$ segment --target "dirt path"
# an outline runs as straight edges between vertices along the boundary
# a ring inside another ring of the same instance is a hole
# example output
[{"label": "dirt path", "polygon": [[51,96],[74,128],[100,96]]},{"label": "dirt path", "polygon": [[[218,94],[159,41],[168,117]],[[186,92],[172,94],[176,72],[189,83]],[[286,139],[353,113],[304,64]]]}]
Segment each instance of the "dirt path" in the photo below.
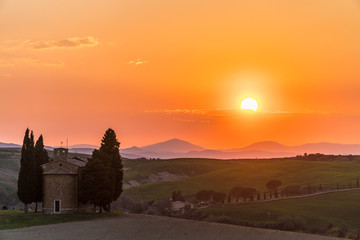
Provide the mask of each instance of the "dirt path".
[{"label": "dirt path", "polygon": [[174,240],[184,240],[188,239],[199,240],[278,240],[286,239],[293,240],[319,240],[336,239],[327,237],[307,234],[253,228],[206,222],[186,220],[155,216],[141,215],[129,215],[129,216],[100,219],[89,221],[73,222],[24,228],[11,230],[4,230],[0,231],[0,240],[98,240]]}]

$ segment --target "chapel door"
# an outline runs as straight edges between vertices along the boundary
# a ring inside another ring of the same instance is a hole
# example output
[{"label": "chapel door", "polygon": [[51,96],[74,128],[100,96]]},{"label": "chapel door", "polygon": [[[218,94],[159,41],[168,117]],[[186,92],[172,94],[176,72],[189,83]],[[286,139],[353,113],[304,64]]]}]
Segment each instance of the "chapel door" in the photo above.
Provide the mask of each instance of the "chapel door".
[{"label": "chapel door", "polygon": [[61,213],[61,201],[59,200],[55,200],[54,203],[54,213]]}]

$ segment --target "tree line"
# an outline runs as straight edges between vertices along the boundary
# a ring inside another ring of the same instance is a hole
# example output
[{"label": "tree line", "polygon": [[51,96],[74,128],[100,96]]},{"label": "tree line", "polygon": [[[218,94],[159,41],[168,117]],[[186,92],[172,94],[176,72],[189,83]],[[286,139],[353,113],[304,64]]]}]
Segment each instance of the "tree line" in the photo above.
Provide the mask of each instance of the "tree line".
[{"label": "tree line", "polygon": [[[249,187],[235,186],[230,191],[228,194],[222,192],[218,192],[211,190],[201,190],[196,193],[195,196],[198,201],[212,202],[217,203],[223,203],[227,200],[227,203],[231,203],[234,197],[236,202],[238,202],[242,198],[244,202],[248,200],[252,201],[256,200],[260,200],[261,198],[265,199],[268,197],[265,192],[263,196],[261,196],[257,189]],[[273,194],[276,199],[279,195],[278,188],[282,183],[278,180],[271,180],[266,183],[266,187],[270,190],[269,196]],[[226,198],[227,195],[227,199]]]},{"label": "tree line", "polygon": [[196,193],[195,197],[198,202],[202,201],[210,203],[226,203],[238,202],[241,200],[244,202],[249,201],[262,200],[266,200],[274,198],[278,198],[286,196],[293,196],[298,195],[313,194],[319,192],[349,188],[360,188],[360,183],[359,178],[353,178],[354,183],[350,182],[349,185],[343,186],[338,184],[330,186],[328,184],[324,184],[308,185],[303,187],[299,185],[290,185],[285,187],[279,192],[279,188],[283,183],[279,180],[271,180],[267,182],[265,186],[270,191],[261,193],[255,188],[250,187],[236,186],[231,189],[227,194],[222,192],[218,192],[211,190],[201,190]]},{"label": "tree line", "polygon": [[28,210],[27,205],[36,202],[35,212],[37,212],[38,203],[42,202],[42,188],[43,190],[42,182],[42,170],[41,165],[49,162],[49,157],[47,152],[44,148],[43,137],[41,134],[34,145],[34,138],[33,131],[31,131],[27,128],[25,132],[21,154],[20,165],[21,163],[18,180],[18,188],[17,195],[21,201],[25,204],[25,213]]}]

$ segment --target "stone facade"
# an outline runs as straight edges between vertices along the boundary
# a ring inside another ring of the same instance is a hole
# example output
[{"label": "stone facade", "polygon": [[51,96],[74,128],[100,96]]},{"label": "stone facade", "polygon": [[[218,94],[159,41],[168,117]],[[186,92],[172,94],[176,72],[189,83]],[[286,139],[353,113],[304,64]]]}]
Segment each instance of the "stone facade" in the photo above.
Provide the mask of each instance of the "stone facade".
[{"label": "stone facade", "polygon": [[68,149],[62,148],[54,149],[54,160],[42,166],[43,172],[43,212],[53,214],[83,212],[90,212],[90,205],[81,206],[78,202],[78,188],[79,172],[80,168],[85,166],[86,162],[76,158],[68,159]]}]

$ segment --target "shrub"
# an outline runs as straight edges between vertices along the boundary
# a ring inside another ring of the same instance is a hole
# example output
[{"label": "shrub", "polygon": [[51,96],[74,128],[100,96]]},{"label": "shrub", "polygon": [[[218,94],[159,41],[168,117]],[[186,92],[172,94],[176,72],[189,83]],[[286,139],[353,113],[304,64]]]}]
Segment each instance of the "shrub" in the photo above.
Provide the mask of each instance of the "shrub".
[{"label": "shrub", "polygon": [[278,190],[276,189],[283,183],[279,180],[271,180],[267,182],[266,185],[267,189],[274,191]]},{"label": "shrub", "polygon": [[330,222],[327,227],[328,230],[332,229],[334,226],[334,224]]},{"label": "shrub", "polygon": [[133,207],[134,203],[134,200],[124,195],[121,195],[113,205],[112,207],[116,210],[128,211],[129,210]]},{"label": "shrub", "polygon": [[306,229],[306,221],[304,218],[296,216],[297,217],[287,216],[282,216],[277,219],[277,224],[276,228],[281,229],[279,230],[294,231],[302,231]]},{"label": "shrub", "polygon": [[342,224],[338,231],[338,233],[337,237],[343,238],[347,235],[346,234],[349,230],[349,225],[345,224]]},{"label": "shrub", "polygon": [[133,213],[138,214],[143,213],[145,209],[144,209],[143,205],[139,202],[136,203],[132,206],[130,210],[132,214]]},{"label": "shrub", "polygon": [[321,225],[320,223],[314,223],[310,225],[309,225],[307,229],[307,232],[314,234],[325,234],[329,231],[325,225]]},{"label": "shrub", "polygon": [[197,192],[195,196],[198,201],[210,201],[213,196],[215,192],[212,190],[201,190]]}]

